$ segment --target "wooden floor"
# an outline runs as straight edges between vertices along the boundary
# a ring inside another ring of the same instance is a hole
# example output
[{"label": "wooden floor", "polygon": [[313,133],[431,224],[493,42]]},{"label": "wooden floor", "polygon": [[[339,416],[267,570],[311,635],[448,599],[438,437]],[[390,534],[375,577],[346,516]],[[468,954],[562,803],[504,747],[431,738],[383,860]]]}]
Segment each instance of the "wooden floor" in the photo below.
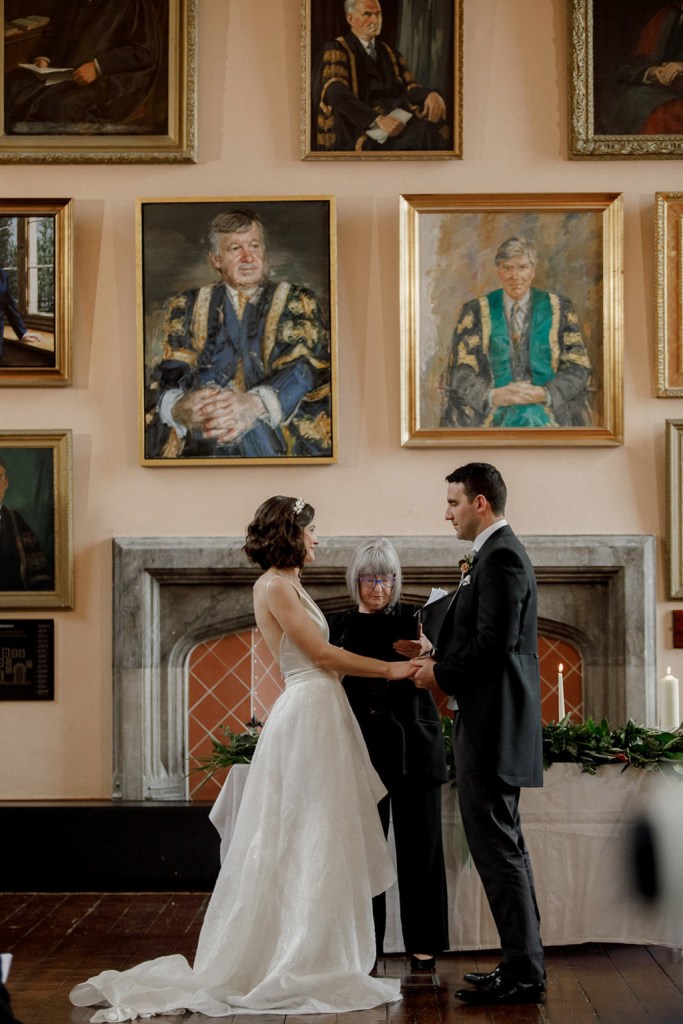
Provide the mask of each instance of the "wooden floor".
[{"label": "wooden floor", "polygon": [[[123,968],[158,955],[181,952],[192,958],[208,898],[206,893],[132,894],[0,894],[0,951],[15,954],[8,985],[15,1013],[23,1024],[85,1024],[93,1011],[71,1007],[67,999],[70,987],[104,968]],[[453,998],[465,971],[492,968],[497,962],[496,952],[449,954],[439,957],[436,976],[412,975],[403,956],[386,957],[379,965],[379,972],[403,980],[403,1000],[387,1007],[339,1016],[340,1024],[504,1024],[683,1024],[683,961],[678,951],[655,947],[595,944],[547,949],[548,994],[545,1006],[467,1007]],[[212,1018],[214,1024],[284,1024],[285,1017]],[[286,1018],[288,1024],[335,1024],[334,1015]],[[188,1014],[183,1017],[157,1018],[182,1024],[211,1024],[211,1020],[200,1014]]]}]

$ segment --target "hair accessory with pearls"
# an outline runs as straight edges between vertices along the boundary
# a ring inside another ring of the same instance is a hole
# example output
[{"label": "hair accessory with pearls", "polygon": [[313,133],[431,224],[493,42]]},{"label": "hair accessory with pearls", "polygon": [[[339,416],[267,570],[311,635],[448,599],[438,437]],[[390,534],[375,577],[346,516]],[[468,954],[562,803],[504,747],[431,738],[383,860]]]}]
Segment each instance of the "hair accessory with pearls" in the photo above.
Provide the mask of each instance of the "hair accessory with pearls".
[{"label": "hair accessory with pearls", "polygon": [[301,498],[296,498],[293,508],[293,513],[296,517],[302,512],[305,504],[304,500]]}]

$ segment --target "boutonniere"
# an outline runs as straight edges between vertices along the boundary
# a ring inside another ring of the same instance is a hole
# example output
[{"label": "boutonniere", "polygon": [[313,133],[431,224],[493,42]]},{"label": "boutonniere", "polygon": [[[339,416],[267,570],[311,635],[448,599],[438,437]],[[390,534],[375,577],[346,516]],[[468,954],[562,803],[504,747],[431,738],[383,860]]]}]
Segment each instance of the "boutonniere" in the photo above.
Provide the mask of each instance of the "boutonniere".
[{"label": "boutonniere", "polygon": [[465,580],[471,569],[474,559],[474,552],[471,551],[459,561],[459,566],[461,574],[461,584],[465,582]]}]

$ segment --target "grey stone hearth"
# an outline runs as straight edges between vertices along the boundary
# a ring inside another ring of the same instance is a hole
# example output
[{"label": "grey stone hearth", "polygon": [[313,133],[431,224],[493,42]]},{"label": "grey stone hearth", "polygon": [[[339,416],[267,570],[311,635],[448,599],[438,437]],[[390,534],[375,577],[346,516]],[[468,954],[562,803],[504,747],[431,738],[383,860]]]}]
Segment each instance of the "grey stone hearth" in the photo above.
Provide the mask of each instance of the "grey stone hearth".
[{"label": "grey stone hearth", "polygon": [[[259,572],[248,564],[237,538],[120,538],[114,540],[114,798],[126,800],[186,800],[186,666],[191,649],[199,642],[253,626],[251,588]],[[620,723],[630,718],[645,724],[656,724],[655,609],[655,537],[641,536],[533,536],[523,538],[538,576],[540,630],[547,636],[566,639],[581,651],[584,667],[584,703],[587,714]],[[393,537],[403,562],[405,599],[424,600],[433,585],[454,586],[457,556],[469,548],[448,537]],[[344,579],[346,563],[361,537],[324,538],[316,553],[316,563],[305,570],[305,586],[325,611],[341,608],[348,604]]]}]

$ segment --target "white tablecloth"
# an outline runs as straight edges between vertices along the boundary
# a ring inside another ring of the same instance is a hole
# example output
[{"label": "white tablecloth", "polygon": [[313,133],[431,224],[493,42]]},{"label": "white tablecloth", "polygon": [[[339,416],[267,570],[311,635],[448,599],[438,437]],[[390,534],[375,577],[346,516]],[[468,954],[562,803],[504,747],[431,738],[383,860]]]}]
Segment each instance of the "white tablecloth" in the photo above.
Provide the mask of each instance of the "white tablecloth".
[{"label": "white tablecloth", "polygon": [[[634,769],[623,772],[619,766],[603,766],[595,778],[581,773],[577,766],[558,764],[545,773],[544,789],[522,791],[521,808],[523,828],[532,860],[542,921],[542,936],[545,946],[597,941],[665,945],[683,948],[683,920],[662,906],[652,909],[631,894],[627,878],[631,823],[646,806],[657,786],[682,786],[683,780]],[[469,950],[498,947],[498,937],[476,870],[471,863],[463,837],[455,787],[447,784],[443,790],[443,826],[449,897],[449,926],[451,950]],[[209,816],[221,836],[221,861],[225,855],[248,773],[248,765],[233,766]],[[396,885],[388,892],[385,952],[403,952]]]}]

